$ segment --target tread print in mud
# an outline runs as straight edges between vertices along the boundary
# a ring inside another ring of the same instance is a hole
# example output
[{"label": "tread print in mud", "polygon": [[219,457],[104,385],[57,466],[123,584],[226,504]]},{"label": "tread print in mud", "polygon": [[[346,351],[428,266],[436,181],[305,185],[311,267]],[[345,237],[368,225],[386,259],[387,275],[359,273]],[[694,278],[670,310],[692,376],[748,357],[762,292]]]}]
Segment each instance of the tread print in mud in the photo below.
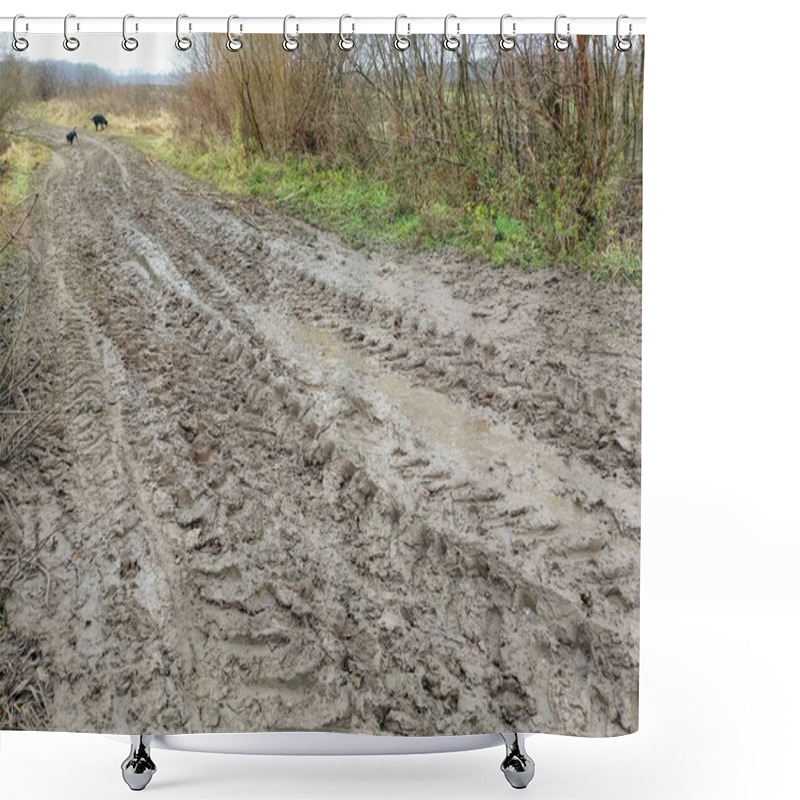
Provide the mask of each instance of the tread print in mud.
[{"label": "tread print in mud", "polygon": [[[628,729],[636,709],[622,709],[612,724],[604,708],[628,668],[606,656],[635,635],[639,468],[624,441],[593,450],[610,416],[631,441],[638,437],[638,342],[592,326],[595,304],[612,304],[619,321],[638,318],[638,299],[612,286],[591,287],[563,270],[501,276],[489,269],[452,270],[433,257],[393,261],[350,251],[332,236],[213,194],[150,164],[119,143],[91,141],[69,162],[57,154],[48,171],[46,196],[67,195],[69,204],[47,203],[37,247],[43,333],[56,347],[52,394],[61,397],[63,445],[44,462],[47,484],[30,507],[40,506],[39,535],[57,526],[61,533],[46,560],[52,577],[46,622],[38,615],[41,585],[34,580],[13,610],[22,627],[37,632],[45,657],[60,650],[62,631],[72,632],[54,703],[54,728],[130,730],[133,719],[156,719],[159,730],[240,730],[242,718],[276,730],[290,717],[298,728],[436,733],[446,711],[456,731],[531,727],[530,707],[539,730],[570,725],[595,735]],[[566,335],[593,340],[595,373],[577,377]],[[521,341],[530,307],[538,310],[537,340]],[[569,324],[552,313],[565,293],[573,295]],[[598,710],[598,724],[572,702],[576,693],[590,693],[585,707]],[[583,663],[586,684],[576,685],[562,664]],[[587,596],[581,586],[606,584],[610,591]],[[87,189],[123,181],[127,191]],[[617,475],[613,494],[602,478]]]}]

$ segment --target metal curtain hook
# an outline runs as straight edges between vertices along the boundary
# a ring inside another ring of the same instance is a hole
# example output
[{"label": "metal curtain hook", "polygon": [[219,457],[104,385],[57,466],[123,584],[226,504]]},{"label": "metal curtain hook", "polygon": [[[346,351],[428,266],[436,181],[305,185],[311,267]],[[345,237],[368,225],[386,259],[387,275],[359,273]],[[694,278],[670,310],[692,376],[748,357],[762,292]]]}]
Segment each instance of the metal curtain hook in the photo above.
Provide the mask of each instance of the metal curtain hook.
[{"label": "metal curtain hook", "polygon": [[621,15],[617,18],[616,31],[616,49],[622,52],[626,52],[631,49],[632,45],[631,38],[630,38],[632,31],[632,24],[628,22],[628,34],[624,36],[621,33],[621,20],[630,18],[626,15]]},{"label": "metal curtain hook", "polygon": [[504,14],[500,20],[500,38],[499,45],[502,50],[507,51],[511,50],[515,47],[516,43],[514,36],[516,32],[516,22],[512,23],[512,34],[508,34],[504,32],[504,23],[506,19],[512,19],[512,14]]},{"label": "metal curtain hook", "polygon": [[[76,37],[70,36],[68,28],[69,20],[75,18],[76,14],[67,14],[64,19],[64,35],[63,48],[71,52],[77,50],[80,45],[80,41]],[[79,25],[75,28],[79,31]]]},{"label": "metal curtain hook", "polygon": [[[122,48],[129,52],[131,52],[137,49],[139,44],[138,40],[135,38],[127,35],[127,21],[135,16],[131,14],[127,14],[123,17],[122,28]],[[136,25],[136,30],[138,30],[138,25]]]},{"label": "metal curtain hook", "polygon": [[[554,26],[554,36],[553,45],[556,50],[562,52],[569,48],[570,44],[570,40],[559,33],[558,26],[560,19],[566,19],[568,15],[560,14],[556,16]],[[570,36],[570,22],[567,22],[567,36]]]},{"label": "metal curtain hook", "polygon": [[283,48],[288,52],[294,51],[299,45],[298,39],[288,34],[288,23],[289,21],[297,18],[291,15],[287,15],[284,19],[283,31],[284,35]]},{"label": "metal curtain hook", "polygon": [[[444,24],[444,37],[442,41],[444,47],[448,50],[453,51],[457,50],[460,44],[460,41],[457,35],[450,34],[448,30],[448,24],[450,19],[457,19],[456,14],[449,14],[445,17]],[[460,23],[457,23],[456,30],[460,32]]]},{"label": "metal curtain hook", "polygon": [[[399,32],[399,23],[400,19],[408,19],[406,15],[402,14],[395,17],[395,30],[394,47],[399,51],[404,51],[409,48],[411,43],[409,38],[406,36],[402,36]],[[407,23],[407,32],[410,33],[410,23]]]},{"label": "metal curtain hook", "polygon": [[[17,23],[19,19],[25,19],[24,15],[19,14],[14,16],[12,28],[13,39],[12,46],[16,51],[21,52],[27,49],[29,45],[28,39],[18,36],[17,31]],[[27,23],[26,25],[26,31],[27,29]]]},{"label": "metal curtain hook", "polygon": [[[192,40],[182,35],[180,28],[180,23],[182,19],[188,18],[188,14],[179,14],[176,19],[176,40],[175,45],[178,50],[183,51],[188,51],[192,46]],[[191,29],[191,22],[190,24],[190,31]]]},{"label": "metal curtain hook", "polygon": [[226,46],[229,51],[236,52],[242,49],[243,43],[241,39],[233,35],[231,27],[231,24],[234,19],[239,19],[238,15],[232,15],[228,17],[227,24],[227,39]]},{"label": "metal curtain hook", "polygon": [[[347,36],[343,31],[344,19],[352,19],[351,15],[345,14],[340,17],[339,24],[339,41],[338,45],[341,50],[348,51],[354,47],[354,41],[351,36]],[[352,30],[356,26],[352,23]]]}]

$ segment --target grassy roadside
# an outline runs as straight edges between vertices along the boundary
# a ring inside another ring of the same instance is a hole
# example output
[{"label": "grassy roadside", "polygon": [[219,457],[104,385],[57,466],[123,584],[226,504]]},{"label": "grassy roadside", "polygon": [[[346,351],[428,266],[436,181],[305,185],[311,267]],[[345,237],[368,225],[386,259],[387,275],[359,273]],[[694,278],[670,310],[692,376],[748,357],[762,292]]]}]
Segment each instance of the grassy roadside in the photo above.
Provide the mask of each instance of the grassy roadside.
[{"label": "grassy roadside", "polygon": [[258,198],[270,208],[282,210],[324,228],[337,231],[352,245],[365,247],[387,244],[431,251],[444,248],[455,248],[466,255],[487,260],[497,265],[513,263],[536,267],[548,263],[547,256],[526,233],[525,225],[519,220],[496,214],[480,206],[454,208],[441,201],[429,201],[412,205],[403,192],[389,186],[379,175],[354,169],[346,165],[330,166],[311,158],[301,159],[290,156],[281,162],[241,158],[234,146],[218,144],[200,149],[191,145],[181,145],[165,139],[130,141],[133,145],[197,179],[238,195]]},{"label": "grassy roadside", "polygon": [[37,167],[46,163],[50,156],[50,151],[42,145],[32,140],[19,136],[5,142],[5,149],[0,141],[0,221],[0,233],[8,227],[8,220],[13,215],[15,207],[31,195],[33,174]]},{"label": "grassy roadside", "polygon": [[[436,186],[437,178],[433,171],[426,187],[390,185],[382,179],[379,164],[371,171],[357,170],[346,164],[325,164],[321,159],[289,157],[279,161],[244,156],[240,143],[210,139],[199,145],[182,139],[177,132],[177,121],[165,110],[135,116],[110,113],[110,126],[103,135],[116,136],[153,158],[218,189],[234,195],[256,198],[267,206],[340,234],[354,247],[374,247],[383,244],[428,251],[451,248],[468,257],[484,260],[498,266],[514,265],[527,270],[554,264],[554,256],[544,245],[537,231],[560,222],[537,218],[534,210],[528,220],[510,216],[486,204],[465,203],[462,199],[444,200],[453,193]],[[641,285],[641,258],[637,241],[622,239],[599,252],[588,250],[570,263],[586,271],[590,278]],[[87,113],[88,105],[64,98],[30,107],[25,116],[70,129],[77,120],[86,119],[86,126],[78,125],[79,141],[82,131],[95,135]]]}]

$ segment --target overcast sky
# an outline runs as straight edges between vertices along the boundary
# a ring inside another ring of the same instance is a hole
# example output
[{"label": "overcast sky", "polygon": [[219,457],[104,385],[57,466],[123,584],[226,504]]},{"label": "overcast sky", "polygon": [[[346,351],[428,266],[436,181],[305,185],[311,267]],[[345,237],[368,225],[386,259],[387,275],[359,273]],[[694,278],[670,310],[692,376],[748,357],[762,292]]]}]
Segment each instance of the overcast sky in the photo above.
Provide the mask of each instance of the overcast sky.
[{"label": "overcast sky", "polygon": [[[116,73],[135,71],[151,73],[170,73],[185,59],[191,58],[189,54],[179,52],[175,46],[175,35],[168,33],[150,33],[137,35],[139,46],[134,52],[126,52],[121,45],[121,34],[99,34],[93,33],[78,37],[81,43],[77,51],[69,52],[63,48],[63,34],[43,34],[29,35],[29,48],[17,56],[24,60],[39,60],[52,59],[84,64],[92,63]],[[1,34],[0,55],[11,51],[12,34]]]}]

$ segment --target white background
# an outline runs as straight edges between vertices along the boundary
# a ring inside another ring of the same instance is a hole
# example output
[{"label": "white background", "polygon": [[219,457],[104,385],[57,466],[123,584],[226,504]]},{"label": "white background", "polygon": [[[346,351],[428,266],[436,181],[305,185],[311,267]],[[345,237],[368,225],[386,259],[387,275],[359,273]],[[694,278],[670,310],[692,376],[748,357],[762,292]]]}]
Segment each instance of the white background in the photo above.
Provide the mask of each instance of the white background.
[{"label": "white background", "polygon": [[[648,16],[646,64],[643,509],[640,733],[611,741],[538,736],[528,740],[538,772],[526,795],[544,800],[559,798],[780,800],[797,797],[796,762],[800,716],[797,639],[800,634],[797,411],[799,262],[797,254],[797,134],[793,112],[797,96],[793,30],[797,31],[797,12],[753,4],[746,17],[743,4],[703,4],[638,0],[531,4],[509,0],[501,7],[484,0],[347,1],[347,7],[303,0],[278,4],[239,0],[230,8],[220,0],[100,2],[18,0],[19,6],[2,11],[37,16],[136,14],[143,16],[207,15],[438,15],[637,15]],[[488,798],[512,796],[499,770],[501,748],[473,753],[398,757],[298,758],[209,756],[155,751],[159,770],[146,795],[167,800],[213,798]],[[129,797],[118,770],[127,746],[96,735],[3,733],[0,751],[0,796],[13,799]]]}]

